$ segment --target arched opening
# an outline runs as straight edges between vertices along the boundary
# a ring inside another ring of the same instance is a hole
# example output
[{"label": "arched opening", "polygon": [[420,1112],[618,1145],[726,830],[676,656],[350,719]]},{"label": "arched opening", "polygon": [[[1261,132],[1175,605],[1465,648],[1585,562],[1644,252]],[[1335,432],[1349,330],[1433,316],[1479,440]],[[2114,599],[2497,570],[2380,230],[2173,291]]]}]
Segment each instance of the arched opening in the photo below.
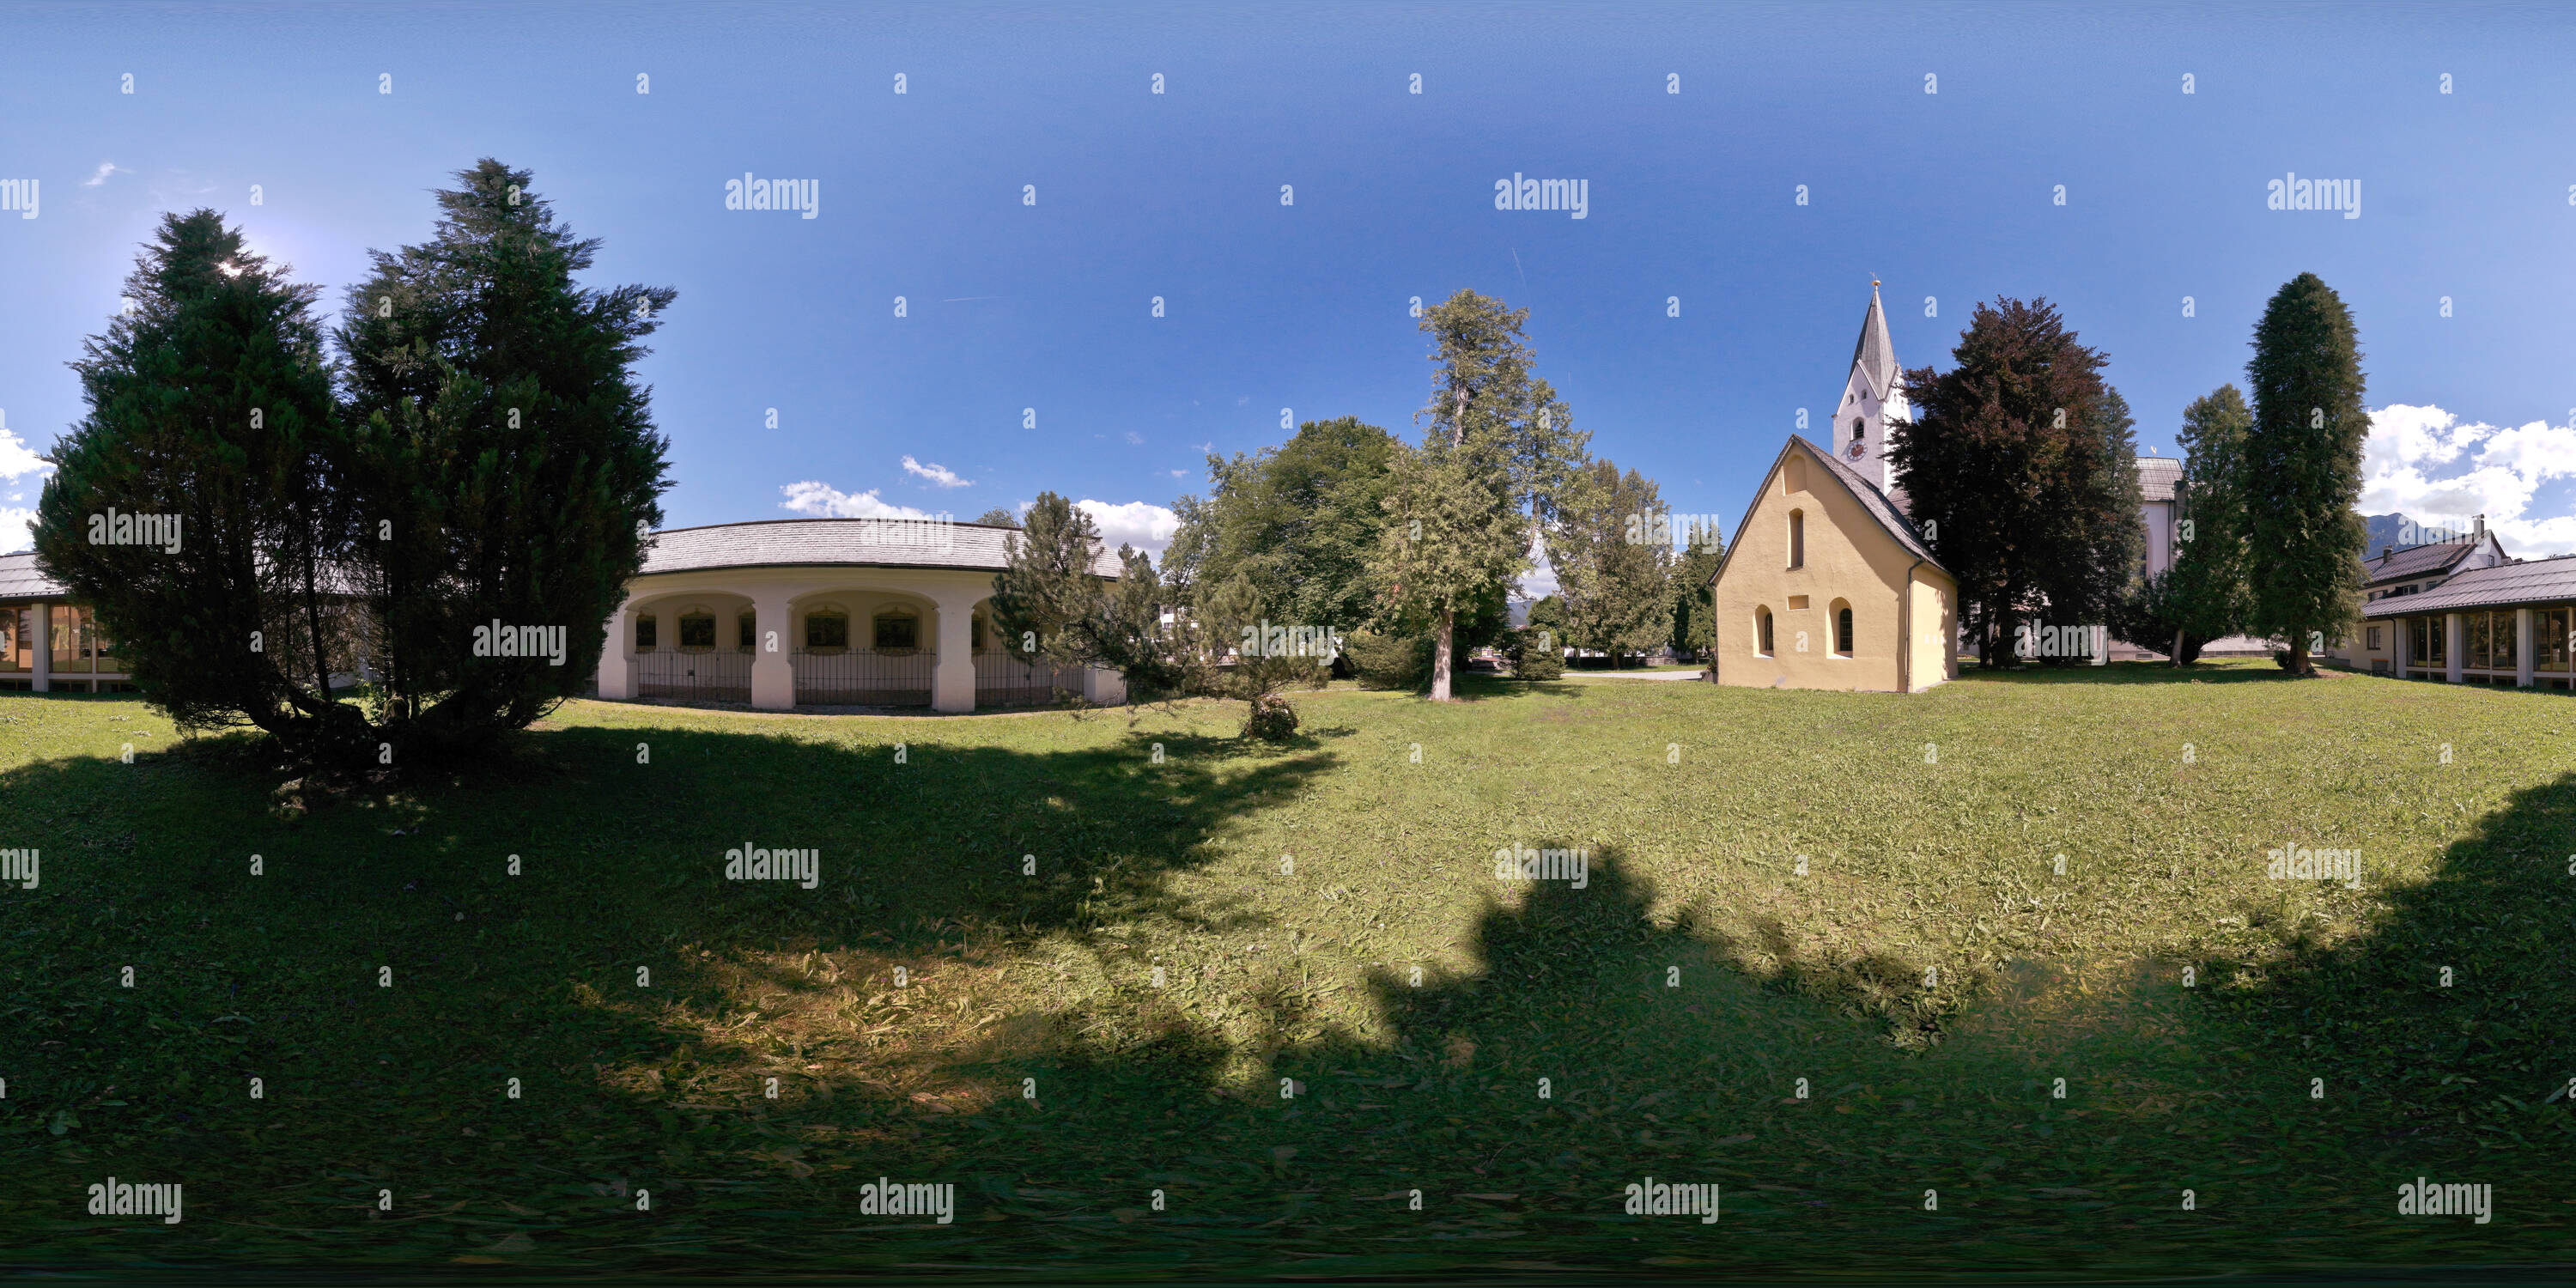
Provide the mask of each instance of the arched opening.
[{"label": "arched opening", "polygon": [[1853,611],[1846,602],[1837,599],[1832,606],[1834,633],[1833,655],[1848,659],[1854,655],[1854,618]]},{"label": "arched opening", "polygon": [[677,621],[677,647],[681,652],[712,652],[715,647],[715,618],[713,614],[700,609],[691,609],[682,612]]},{"label": "arched opening", "polygon": [[738,613],[736,620],[736,651],[745,654],[755,651],[758,632],[757,610],[746,608]]},{"label": "arched opening", "polygon": [[1802,568],[1804,564],[1804,510],[1791,510],[1789,517],[1788,539],[1789,549],[1788,568]]},{"label": "arched opening", "polygon": [[920,647],[920,618],[918,613],[908,607],[896,606],[879,611],[872,620],[871,647],[879,652],[911,652]]},{"label": "arched opening", "polygon": [[1774,651],[1774,640],[1773,617],[1767,607],[1756,606],[1755,619],[1757,638],[1757,654],[1766,657],[1772,656]]},{"label": "arched opening", "polygon": [[849,618],[847,613],[837,607],[826,607],[809,612],[805,617],[804,646],[807,653],[840,653],[846,651],[849,641]]}]

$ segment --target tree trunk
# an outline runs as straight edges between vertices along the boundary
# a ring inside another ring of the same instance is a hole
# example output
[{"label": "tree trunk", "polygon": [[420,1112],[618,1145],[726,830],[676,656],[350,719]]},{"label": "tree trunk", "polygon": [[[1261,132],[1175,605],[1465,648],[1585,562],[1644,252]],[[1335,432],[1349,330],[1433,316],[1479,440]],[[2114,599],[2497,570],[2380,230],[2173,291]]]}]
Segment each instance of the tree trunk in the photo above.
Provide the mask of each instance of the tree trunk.
[{"label": "tree trunk", "polygon": [[2170,661],[2174,667],[2181,667],[2188,664],[2184,652],[2185,629],[2178,628],[2175,635],[2173,648]]},{"label": "tree trunk", "polygon": [[1452,665],[1454,618],[1454,607],[1442,611],[1435,636],[1435,650],[1430,698],[1436,702],[1452,701]]},{"label": "tree trunk", "polygon": [[2289,673],[2294,676],[2311,676],[2316,673],[2312,660],[2309,656],[2306,633],[2295,629],[2290,632],[2291,636],[2289,652],[2290,658]]}]

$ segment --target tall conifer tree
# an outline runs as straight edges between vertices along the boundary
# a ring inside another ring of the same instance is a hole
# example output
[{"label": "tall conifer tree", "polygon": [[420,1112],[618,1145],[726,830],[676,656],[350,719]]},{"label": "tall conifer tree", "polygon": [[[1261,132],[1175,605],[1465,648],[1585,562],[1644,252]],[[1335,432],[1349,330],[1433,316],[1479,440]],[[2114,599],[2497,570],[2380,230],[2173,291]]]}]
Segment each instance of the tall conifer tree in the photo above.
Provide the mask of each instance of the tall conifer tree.
[{"label": "tall conifer tree", "polygon": [[1431,401],[1416,417],[1426,425],[1423,445],[1395,457],[1386,505],[1389,518],[1370,568],[1380,591],[1380,622],[1428,629],[1435,640],[1431,698],[1449,701],[1459,622],[1500,601],[1504,587],[1530,568],[1533,538],[1557,521],[1558,501],[1589,437],[1572,430],[1569,410],[1531,369],[1533,358],[1522,333],[1528,312],[1464,290],[1424,312],[1419,328],[1435,339],[1431,357],[1438,364]]},{"label": "tall conifer tree", "polygon": [[[90,410],[53,453],[57,470],[41,493],[34,536],[39,565],[87,607],[148,700],[190,730],[249,723],[290,743],[361,743],[366,723],[359,708],[334,701],[329,680],[354,666],[348,616],[332,605],[332,564],[348,537],[345,448],[314,304],[319,291],[250,251],[215,211],[166,214],[125,287],[134,308],[87,342],[78,370]],[[166,516],[179,524],[170,544],[93,544],[90,520],[111,514]]]},{"label": "tall conifer tree", "polygon": [[2276,291],[2257,326],[2248,371],[2253,408],[2244,448],[2248,538],[2258,556],[2251,561],[2252,627],[2287,639],[2287,667],[2294,675],[2313,675],[2312,635],[2330,642],[2342,637],[2358,617],[2366,527],[2355,507],[2361,488],[2361,458],[2369,426],[2355,324],[2341,298],[2314,274],[2303,273]]}]

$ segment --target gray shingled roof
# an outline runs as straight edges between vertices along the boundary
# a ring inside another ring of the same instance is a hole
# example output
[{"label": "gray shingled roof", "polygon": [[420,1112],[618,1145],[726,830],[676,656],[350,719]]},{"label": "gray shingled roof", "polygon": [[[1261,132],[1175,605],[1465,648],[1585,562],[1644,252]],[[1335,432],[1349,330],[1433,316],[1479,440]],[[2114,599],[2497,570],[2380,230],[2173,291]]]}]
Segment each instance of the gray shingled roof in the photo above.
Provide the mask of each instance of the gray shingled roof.
[{"label": "gray shingled roof", "polygon": [[2449,568],[2477,549],[2484,539],[2477,541],[2441,542],[2397,549],[2384,557],[2366,562],[2366,586],[2425,575]]},{"label": "gray shingled roof", "polygon": [[[644,568],[646,574],[743,567],[801,565],[913,567],[1000,571],[1005,565],[1004,538],[1015,530],[960,522],[940,527],[860,519],[785,519],[668,530],[656,534]],[[37,571],[34,552],[0,555],[0,600],[61,597],[66,589]],[[1115,551],[1103,549],[1094,559],[1095,574],[1115,578],[1121,571]]]},{"label": "gray shingled roof", "polygon": [[2559,556],[2554,558],[2498,565],[2464,572],[2431,590],[2418,594],[2382,598],[2367,605],[2363,616],[2375,620],[2430,613],[2576,601],[2576,556]]},{"label": "gray shingled roof", "polygon": [[0,600],[56,597],[64,594],[64,587],[46,578],[36,566],[34,552],[0,555]]},{"label": "gray shingled roof", "polygon": [[1874,396],[1884,399],[1892,388],[1899,373],[1892,342],[1883,312],[1876,283],[1873,283],[1873,293],[1855,349],[1853,363],[1863,374]]},{"label": "gray shingled roof", "polygon": [[2147,502],[2173,501],[2182,476],[2182,460],[2150,456],[2135,459],[2142,500]]},{"label": "gray shingled roof", "polygon": [[[1006,565],[1005,538],[1017,530],[966,523],[938,525],[869,519],[777,519],[668,530],[657,533],[647,555],[644,574],[747,567],[804,565],[910,567],[998,571]],[[1116,577],[1121,572],[1114,549],[1098,551],[1092,568],[1097,575]]]},{"label": "gray shingled roof", "polygon": [[1810,452],[1824,462],[1835,476],[1842,481],[1875,519],[1911,553],[1938,568],[1938,561],[1906,515],[1880,490],[1829,452],[1817,447],[1800,436],[1792,434],[1791,442],[1805,445]]}]

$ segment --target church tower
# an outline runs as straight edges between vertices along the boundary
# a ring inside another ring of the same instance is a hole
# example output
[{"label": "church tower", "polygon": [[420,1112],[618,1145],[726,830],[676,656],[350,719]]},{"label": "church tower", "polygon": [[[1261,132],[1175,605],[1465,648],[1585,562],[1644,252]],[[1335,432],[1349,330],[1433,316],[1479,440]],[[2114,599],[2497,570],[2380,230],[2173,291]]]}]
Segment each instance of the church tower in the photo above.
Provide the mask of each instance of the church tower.
[{"label": "church tower", "polygon": [[1893,468],[1886,460],[1889,421],[1912,419],[1878,291],[1879,283],[1873,279],[1872,293],[1845,387],[1833,413],[1833,449],[1837,458],[1892,497],[1902,495]]}]

